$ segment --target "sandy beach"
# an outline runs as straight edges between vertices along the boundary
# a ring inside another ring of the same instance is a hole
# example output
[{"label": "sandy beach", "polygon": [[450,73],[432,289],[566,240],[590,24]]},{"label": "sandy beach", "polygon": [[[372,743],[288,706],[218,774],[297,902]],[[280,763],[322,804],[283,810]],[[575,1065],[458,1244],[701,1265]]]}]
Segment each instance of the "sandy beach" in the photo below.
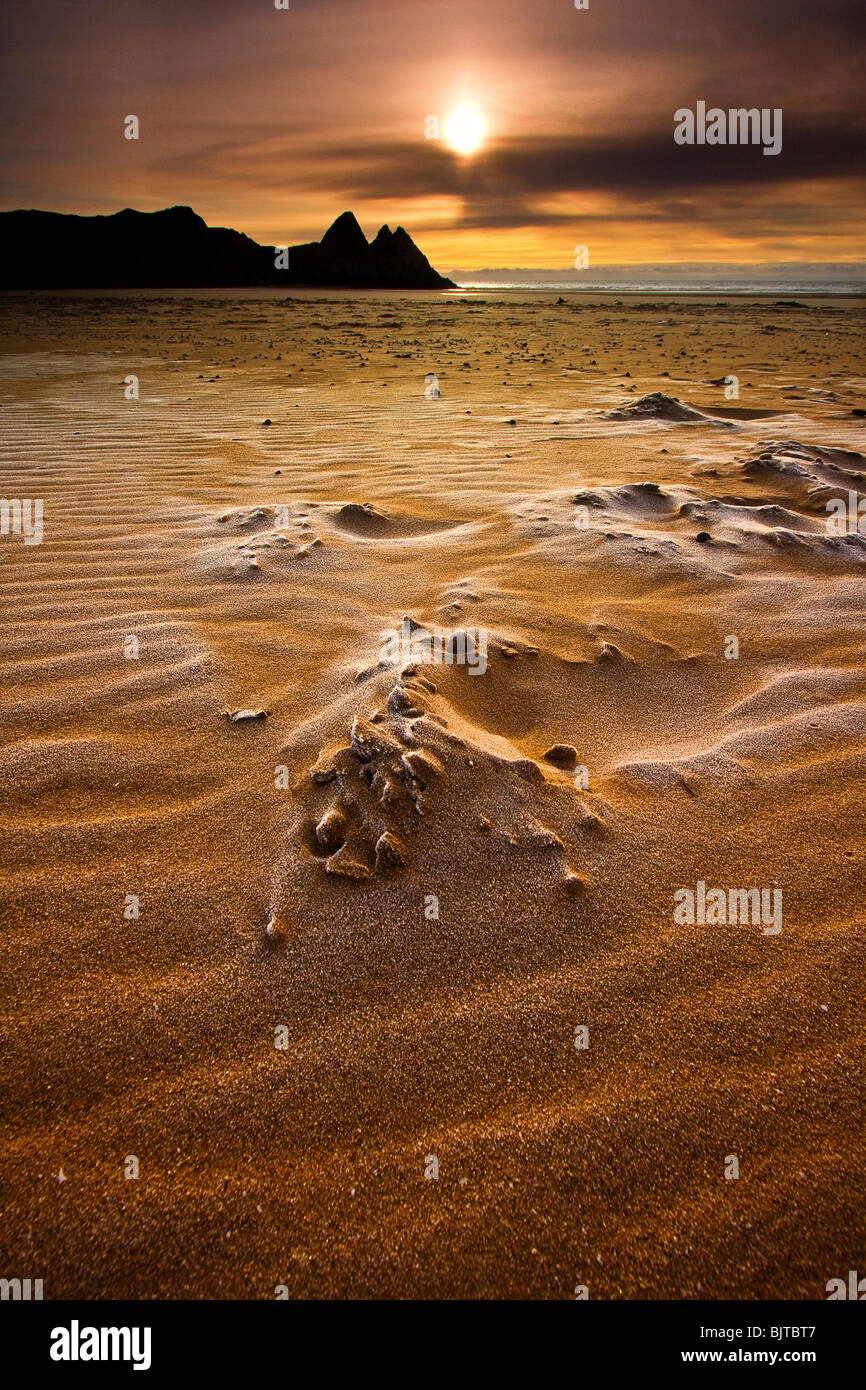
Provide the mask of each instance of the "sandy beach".
[{"label": "sandy beach", "polygon": [[[2,497],[43,501],[42,543],[0,536],[0,804],[4,1049],[0,1240],[4,1271],[45,1277],[46,1298],[519,1298],[826,1299],[826,1281],[863,1266],[864,847],[866,516],[858,534],[856,500],[866,498],[864,302],[535,293],[203,293],[4,296],[1,338]],[[711,890],[778,893],[779,921],[677,920],[681,889],[703,904]],[[382,660],[387,634],[434,634],[469,633],[465,661]],[[827,503],[854,495],[853,523],[833,529]]]}]

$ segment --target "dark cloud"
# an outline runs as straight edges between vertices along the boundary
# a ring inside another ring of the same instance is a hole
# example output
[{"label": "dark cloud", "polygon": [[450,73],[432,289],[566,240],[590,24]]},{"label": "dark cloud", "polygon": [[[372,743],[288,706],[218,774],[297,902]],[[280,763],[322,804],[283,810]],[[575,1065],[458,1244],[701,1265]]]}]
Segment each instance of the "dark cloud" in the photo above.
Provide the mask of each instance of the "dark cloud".
[{"label": "dark cloud", "polygon": [[196,162],[200,171],[223,179],[243,181],[248,186],[281,186],[287,163],[293,162],[294,187],[362,201],[412,200],[442,196],[459,199],[477,226],[524,225],[533,218],[549,223],[560,220],[558,214],[544,213],[536,204],[555,195],[610,193],[634,202],[708,191],[719,199],[726,190],[743,190],[756,185],[769,190],[789,183],[866,179],[866,129],[850,125],[783,125],[783,147],[778,155],[764,155],[761,145],[679,146],[673,140],[673,111],[669,130],[608,136],[534,137],[501,141],[468,160],[458,157],[442,141],[317,146],[301,156],[279,142],[265,149],[225,144],[201,151]]}]

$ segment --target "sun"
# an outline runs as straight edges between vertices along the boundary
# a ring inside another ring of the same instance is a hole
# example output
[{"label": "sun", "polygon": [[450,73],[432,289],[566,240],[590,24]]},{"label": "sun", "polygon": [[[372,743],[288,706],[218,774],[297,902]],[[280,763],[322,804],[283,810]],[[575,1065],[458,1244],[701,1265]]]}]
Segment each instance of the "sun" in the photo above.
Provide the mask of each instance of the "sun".
[{"label": "sun", "polygon": [[457,109],[446,123],[446,135],[453,148],[460,154],[472,154],[479,148],[485,133],[485,123],[479,112],[472,105],[464,104]]}]

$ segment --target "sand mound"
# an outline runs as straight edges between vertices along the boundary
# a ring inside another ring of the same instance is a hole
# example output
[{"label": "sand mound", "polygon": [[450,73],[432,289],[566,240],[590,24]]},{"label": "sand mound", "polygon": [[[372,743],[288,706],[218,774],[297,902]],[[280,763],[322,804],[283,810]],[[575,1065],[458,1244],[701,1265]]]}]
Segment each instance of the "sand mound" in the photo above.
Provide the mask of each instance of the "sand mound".
[{"label": "sand mound", "polygon": [[[861,458],[841,451],[825,451],[832,458],[820,459],[813,450],[787,445],[761,451],[757,457],[733,462],[724,470],[727,475],[760,483],[779,474],[785,479],[784,497],[767,501],[767,487],[752,488],[752,495],[715,496],[706,491],[680,486],[662,487],[650,481],[618,487],[584,488],[570,498],[582,516],[582,530],[616,543],[620,553],[653,557],[691,572],[696,561],[694,542],[708,547],[697,563],[727,572],[752,557],[760,559],[762,549],[769,544],[782,551],[800,552],[803,558],[822,565],[861,564],[866,554],[866,536],[854,532],[839,534],[828,525],[827,499],[847,500],[846,482],[858,476],[850,466]],[[824,481],[828,475],[841,479],[833,488]],[[568,519],[563,517],[558,530],[564,533]],[[847,471],[837,460],[840,456],[850,465]]]},{"label": "sand mound", "polygon": [[866,458],[857,452],[806,445],[793,441],[768,444],[741,462],[740,470],[743,477],[767,483],[772,479],[782,486],[791,502],[802,511],[820,514],[825,521],[829,513],[827,504],[838,500],[847,506],[850,492],[863,497],[866,478]]},{"label": "sand mound", "polygon": [[390,515],[368,503],[360,504],[350,503],[344,505],[332,514],[332,523],[340,532],[363,539],[388,540],[422,536],[426,534],[437,534],[460,524],[456,522],[426,521],[420,518],[402,515]]},{"label": "sand mound", "polygon": [[718,797],[735,784],[741,788],[762,786],[777,796],[785,783],[812,786],[828,774],[856,779],[866,765],[866,699],[792,713],[762,725],[745,725],[716,744],[680,758],[625,762],[618,766],[614,775],[657,795],[680,790],[692,797]]},{"label": "sand mound", "polygon": [[[382,705],[354,718],[346,745],[324,748],[309,769],[300,790],[304,809],[299,831],[302,844],[330,875],[359,880],[394,873],[424,858],[424,840],[435,845],[442,832],[436,823],[440,813],[459,804],[478,835],[506,841],[512,847],[556,852],[562,888],[571,892],[565,842],[557,832],[537,820],[537,793],[548,785],[542,767],[503,738],[473,725],[437,695],[429,666],[409,666],[394,680]],[[552,766],[550,814],[585,835],[587,827],[602,823],[597,813]],[[555,803],[566,786],[568,797],[564,807]],[[549,761],[567,765],[559,749]],[[570,750],[572,769],[577,752]]]},{"label": "sand mound", "polygon": [[776,473],[787,479],[804,479],[808,481],[847,486],[866,479],[866,458],[858,452],[803,444],[797,441],[770,442],[743,462],[742,470],[745,475],[759,476],[765,473]]},{"label": "sand mound", "polygon": [[395,534],[397,528],[392,518],[372,507],[369,503],[359,504],[351,503],[343,506],[334,515],[334,524],[340,529],[354,535],[379,538]]},{"label": "sand mound", "polygon": [[703,495],[695,490],[685,489],[664,490],[658,483],[646,482],[628,484],[617,488],[600,488],[582,489],[572,497],[574,505],[601,509],[610,516],[616,515],[636,519],[666,516],[671,517],[684,506],[685,500],[700,500]]},{"label": "sand mound", "polygon": [[321,537],[313,535],[293,540],[278,532],[269,531],[258,533],[252,541],[239,544],[232,542],[216,547],[205,547],[196,555],[193,565],[196,573],[213,580],[245,584],[262,580],[274,569],[279,571],[282,561],[321,561],[323,557],[323,542]]},{"label": "sand mound", "polygon": [[253,534],[274,528],[276,524],[276,508],[272,506],[260,506],[250,509],[238,509],[221,514],[217,519],[217,524],[228,532]]},{"label": "sand mound", "polygon": [[822,705],[835,703],[854,695],[866,696],[866,673],[860,670],[818,668],[814,671],[800,670],[785,672],[768,680],[761,689],[734,704],[727,712],[727,718],[735,722],[746,720],[760,724],[818,709]]},{"label": "sand mound", "polygon": [[714,420],[674,398],[668,396],[661,392],[653,392],[632,403],[606,412],[607,418],[619,420],[657,420],[668,423],[687,423],[724,424],[729,422]]}]

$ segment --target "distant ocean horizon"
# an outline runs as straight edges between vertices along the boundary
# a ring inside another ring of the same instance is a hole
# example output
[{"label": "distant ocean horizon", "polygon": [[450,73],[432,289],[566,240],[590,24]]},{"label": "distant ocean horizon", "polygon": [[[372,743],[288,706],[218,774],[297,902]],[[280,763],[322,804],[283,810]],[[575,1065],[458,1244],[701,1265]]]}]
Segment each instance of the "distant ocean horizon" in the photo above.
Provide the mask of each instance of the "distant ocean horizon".
[{"label": "distant ocean horizon", "polygon": [[576,290],[599,293],[681,293],[854,295],[866,293],[866,264],[859,262],[842,263],[766,264],[755,266],[684,263],[665,265],[627,265],[580,271],[561,269],[488,268],[470,271],[452,270],[445,272],[462,289]]}]

